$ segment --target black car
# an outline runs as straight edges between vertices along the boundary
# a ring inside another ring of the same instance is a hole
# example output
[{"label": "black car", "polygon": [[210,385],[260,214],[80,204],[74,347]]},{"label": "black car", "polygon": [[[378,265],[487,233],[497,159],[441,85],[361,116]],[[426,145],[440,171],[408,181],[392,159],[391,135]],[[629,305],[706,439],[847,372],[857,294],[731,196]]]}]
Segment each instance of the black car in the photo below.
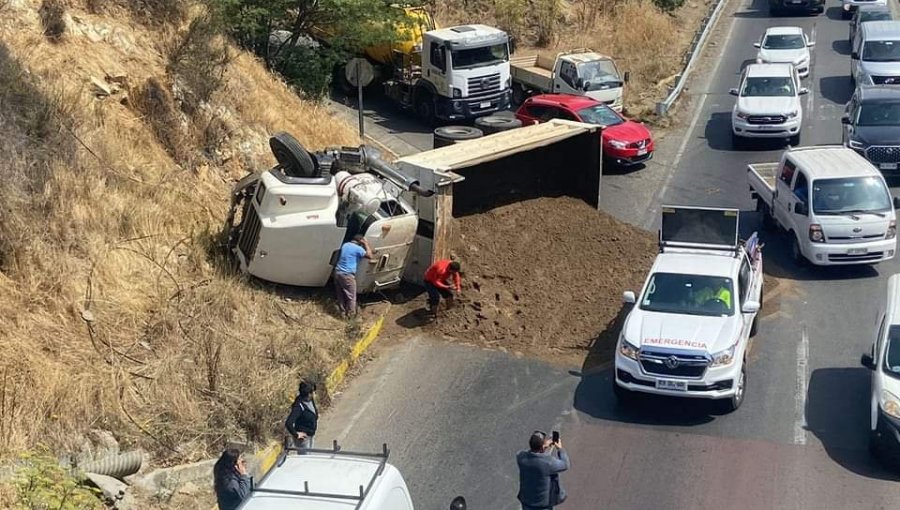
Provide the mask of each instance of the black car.
[{"label": "black car", "polygon": [[825,0],[769,0],[769,13],[774,16],[787,11],[802,11],[819,14],[823,13],[825,9]]},{"label": "black car", "polygon": [[849,41],[851,45],[861,23],[871,21],[889,21],[893,20],[892,12],[888,6],[876,6],[862,6],[854,11],[849,26]]},{"label": "black car", "polygon": [[858,87],[846,108],[842,121],[843,127],[843,144],[853,149],[885,173],[896,173],[900,162],[900,87],[885,85],[865,85]]}]

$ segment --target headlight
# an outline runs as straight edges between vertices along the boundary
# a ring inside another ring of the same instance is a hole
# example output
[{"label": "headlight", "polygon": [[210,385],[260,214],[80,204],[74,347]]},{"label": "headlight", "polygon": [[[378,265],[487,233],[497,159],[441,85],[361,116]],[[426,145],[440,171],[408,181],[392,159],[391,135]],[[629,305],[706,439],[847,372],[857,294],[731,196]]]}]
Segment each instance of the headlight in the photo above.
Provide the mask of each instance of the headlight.
[{"label": "headlight", "polygon": [[786,114],[786,118],[790,119],[795,118],[799,115],[800,111],[801,110],[794,110],[796,111],[789,112]]},{"label": "headlight", "polygon": [[620,336],[619,343],[619,353],[625,357],[633,360],[638,361],[639,355],[639,349],[626,341],[624,336]]},{"label": "headlight", "polygon": [[856,149],[863,149],[865,145],[861,142],[854,140],[850,139],[848,142],[849,147]]},{"label": "headlight", "polygon": [[880,407],[885,413],[895,418],[900,419],[900,398],[899,398],[890,392],[883,390],[881,394]]},{"label": "headlight", "polygon": [[736,117],[742,119],[746,119],[749,115],[743,112],[739,111],[738,110],[735,114]]},{"label": "headlight", "polygon": [[808,232],[809,241],[813,242],[820,243],[825,241],[824,234],[822,230],[821,225],[817,224],[810,224]]},{"label": "headlight", "polygon": [[615,140],[609,140],[609,145],[615,148],[620,149],[624,149],[627,145],[627,143],[623,141]]},{"label": "headlight", "polygon": [[893,219],[890,223],[886,233],[886,239],[892,239],[896,237],[896,223]]},{"label": "headlight", "polygon": [[717,352],[712,355],[712,362],[710,363],[710,367],[724,366],[728,365],[733,362],[734,358],[734,354],[737,344],[733,344],[730,348]]}]

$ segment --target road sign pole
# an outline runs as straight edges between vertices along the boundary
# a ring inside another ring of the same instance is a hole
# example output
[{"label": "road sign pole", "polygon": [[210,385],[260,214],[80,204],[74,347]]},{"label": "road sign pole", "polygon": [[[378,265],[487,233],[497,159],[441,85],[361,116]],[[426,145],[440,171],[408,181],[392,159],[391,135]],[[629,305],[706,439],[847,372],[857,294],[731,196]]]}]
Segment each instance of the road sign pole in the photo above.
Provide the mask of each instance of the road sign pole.
[{"label": "road sign pole", "polygon": [[356,68],[358,99],[359,135],[361,143],[364,138],[364,129],[363,86],[363,81],[360,77],[362,76],[361,69],[361,60],[357,59],[355,63]]}]

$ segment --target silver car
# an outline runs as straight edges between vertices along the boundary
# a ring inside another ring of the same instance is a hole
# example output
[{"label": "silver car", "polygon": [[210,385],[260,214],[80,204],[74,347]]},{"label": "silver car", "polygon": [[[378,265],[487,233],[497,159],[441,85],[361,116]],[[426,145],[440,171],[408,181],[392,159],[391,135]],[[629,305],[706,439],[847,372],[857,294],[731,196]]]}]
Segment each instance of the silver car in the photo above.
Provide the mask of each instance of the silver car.
[{"label": "silver car", "polygon": [[891,11],[889,7],[880,5],[867,5],[861,7],[855,11],[849,25],[849,36],[848,41],[852,44],[859,27],[863,23],[871,21],[890,21],[894,19]]}]

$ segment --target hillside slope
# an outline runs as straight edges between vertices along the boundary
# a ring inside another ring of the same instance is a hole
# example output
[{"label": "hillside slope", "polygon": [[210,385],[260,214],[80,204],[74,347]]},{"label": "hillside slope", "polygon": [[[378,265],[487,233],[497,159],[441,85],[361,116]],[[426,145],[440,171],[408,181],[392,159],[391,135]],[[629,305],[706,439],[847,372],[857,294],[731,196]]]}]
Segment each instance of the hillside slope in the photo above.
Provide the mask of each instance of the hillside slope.
[{"label": "hillside slope", "polygon": [[49,443],[76,452],[90,429],[111,430],[124,445],[148,448],[161,462],[197,458],[227,439],[259,439],[280,426],[286,402],[300,376],[315,375],[347,349],[345,326],[314,300],[297,298],[233,275],[221,257],[217,242],[233,182],[247,171],[273,165],[266,141],[271,133],[286,129],[310,147],[355,143],[354,132],[319,106],[301,101],[254,59],[211,35],[178,0],[43,0],[0,1],[0,170],[0,374],[0,455]]}]

